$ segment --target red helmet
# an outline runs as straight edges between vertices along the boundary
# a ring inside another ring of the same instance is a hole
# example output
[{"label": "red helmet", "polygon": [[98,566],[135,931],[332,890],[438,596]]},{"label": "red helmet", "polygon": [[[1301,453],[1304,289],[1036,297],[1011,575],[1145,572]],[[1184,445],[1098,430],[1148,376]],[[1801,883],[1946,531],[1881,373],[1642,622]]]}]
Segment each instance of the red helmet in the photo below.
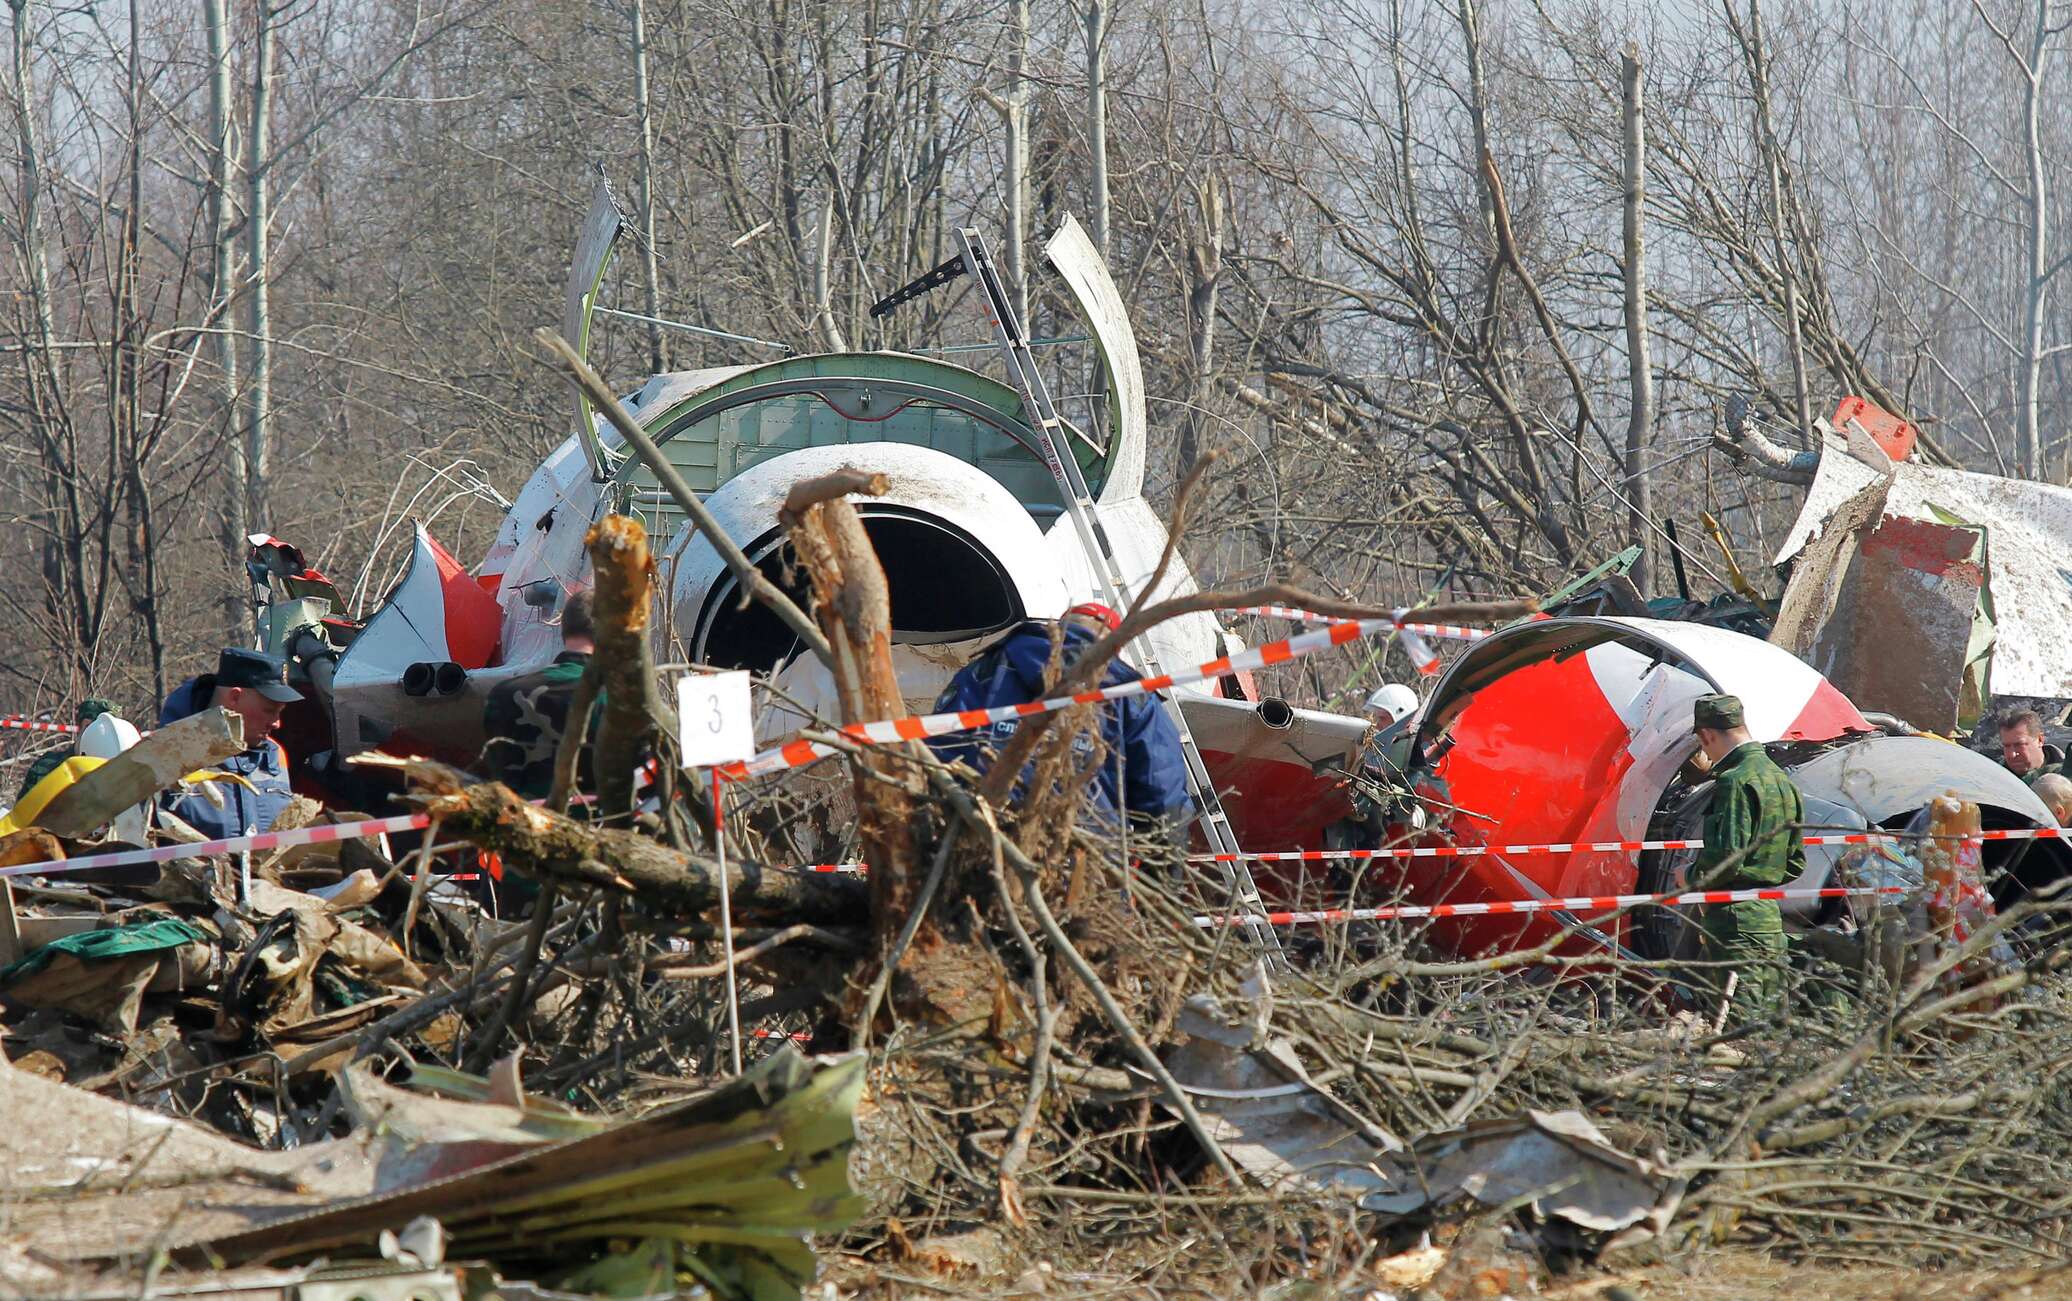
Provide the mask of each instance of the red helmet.
[{"label": "red helmet", "polygon": [[1067,617],[1078,616],[1101,623],[1111,631],[1118,629],[1122,621],[1120,616],[1109,606],[1096,602],[1087,602],[1073,606],[1065,612]]}]

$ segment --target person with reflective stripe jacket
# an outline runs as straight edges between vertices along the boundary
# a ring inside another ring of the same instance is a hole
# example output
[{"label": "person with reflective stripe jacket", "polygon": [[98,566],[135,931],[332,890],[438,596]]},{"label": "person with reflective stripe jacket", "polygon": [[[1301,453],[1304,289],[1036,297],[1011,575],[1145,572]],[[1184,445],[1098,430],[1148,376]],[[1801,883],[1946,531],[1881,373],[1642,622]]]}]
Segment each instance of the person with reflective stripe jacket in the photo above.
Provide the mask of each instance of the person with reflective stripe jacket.
[{"label": "person with reflective stripe jacket", "polygon": [[221,806],[200,791],[177,787],[160,794],[160,806],[210,839],[226,839],[267,830],[293,799],[287,754],[270,735],[285,705],[301,700],[301,694],[286,684],[286,661],[266,653],[240,648],[225,648],[219,656],[216,672],[183,683],[162,705],[159,725],[163,726],[213,706],[227,710],[241,718],[246,749],[212,766],[240,780],[212,783]]},{"label": "person with reflective stripe jacket", "polygon": [[[1097,816],[1112,824],[1119,807],[1139,823],[1158,823],[1175,832],[1193,810],[1178,731],[1155,696],[1146,693],[1101,705],[1100,735],[1106,750],[1090,790]],[[1065,667],[1119,620],[1107,607],[1089,603],[1072,609],[1058,624],[1033,620],[1025,622],[958,672],[936,703],[936,712],[988,709],[1044,699],[1056,690],[1057,679],[1045,679],[1052,662],[1053,635],[1061,641],[1057,663]],[[1019,727],[1020,720],[1010,720],[930,740],[928,744],[945,761],[963,761],[983,773]],[[1138,680],[1142,676],[1117,659],[1109,663],[1099,685],[1108,687]],[[1025,770],[1016,786],[1017,797],[1031,774]],[[1081,743],[1091,750],[1090,736]]]}]

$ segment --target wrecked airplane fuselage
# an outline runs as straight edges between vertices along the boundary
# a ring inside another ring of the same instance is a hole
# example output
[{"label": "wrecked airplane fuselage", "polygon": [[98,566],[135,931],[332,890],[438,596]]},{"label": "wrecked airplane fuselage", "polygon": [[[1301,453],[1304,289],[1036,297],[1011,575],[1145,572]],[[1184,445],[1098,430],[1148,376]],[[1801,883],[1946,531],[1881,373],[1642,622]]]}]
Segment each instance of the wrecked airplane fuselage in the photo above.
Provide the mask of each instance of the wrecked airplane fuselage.
[{"label": "wrecked airplane fuselage", "polygon": [[[1543,619],[1513,625],[1476,644],[1440,680],[1420,731],[1417,778],[1447,843],[1466,845],[1577,844],[1697,837],[1710,789],[1693,759],[1692,706],[1699,695],[1723,691],[1742,697],[1750,731],[1792,775],[1806,801],[1809,831],[1902,827],[1929,799],[1949,791],[1981,805],[1988,828],[2054,826],[2050,813],[2019,779],[1975,753],[1936,740],[1886,737],[1820,674],[1782,648],[1726,629],[1648,619],[1580,617]],[[1486,854],[1455,859],[1414,860],[1402,883],[1417,903],[1450,903],[1680,890],[1694,852],[1583,849],[1563,854]],[[1432,937],[1460,953],[1501,952],[1540,944],[1591,919],[1537,913],[1450,919],[1435,924]],[[2015,875],[2028,881],[2063,872],[2062,845],[2047,841],[1988,844],[1988,869],[2020,863]],[[1625,918],[1598,933],[1640,952],[1661,954],[1679,931],[1631,927]],[[1828,885],[1840,850],[1816,845],[1807,849],[1808,872],[1794,886]],[[1785,903],[1792,924],[1813,925],[1840,911],[1818,899]],[[1578,953],[1603,943],[1579,933]]]},{"label": "wrecked airplane fuselage", "polygon": [[[1101,584],[1017,391],[978,372],[934,357],[861,351],[654,375],[623,403],[729,535],[775,584],[803,598],[803,576],[791,576],[777,507],[793,484],[845,466],[885,476],[889,491],[854,503],[887,574],[899,684],[908,709],[922,713],[983,643],[1028,618],[1054,618],[1079,601],[1104,599]],[[627,454],[610,423],[584,413],[584,425],[543,461],[515,499],[484,561],[468,575],[420,528],[404,579],[337,661],[326,700],[337,758],[373,746],[471,763],[482,749],[482,704],[495,682],[545,666],[560,649],[559,616],[569,597],[591,585],[584,535],[607,512],[634,514],[656,539],[676,660],[770,674],[778,688],[757,725],[762,740],[777,739],[814,719],[841,721],[828,674],[765,607],[744,599],[734,576],[645,464]],[[1268,849],[1308,844],[1346,808],[1338,783],[1319,766],[1344,753],[1365,727],[1359,720],[1253,702],[1249,681],[1236,676],[1174,691],[1191,722],[1200,714],[1203,757],[1218,788],[1232,790],[1238,835],[1257,829]],[[1108,382],[1087,436],[1072,428],[1069,442],[1129,597],[1148,586],[1169,535],[1143,493],[1146,432],[1141,367],[1121,301],[1085,234],[1069,220],[1044,253],[1078,301]],[[1141,640],[1164,666],[1197,665],[1243,648],[1209,613],[1164,622]],[[1151,596],[1155,600],[1197,590],[1184,559],[1176,557]],[[571,285],[596,283],[581,256]]]}]

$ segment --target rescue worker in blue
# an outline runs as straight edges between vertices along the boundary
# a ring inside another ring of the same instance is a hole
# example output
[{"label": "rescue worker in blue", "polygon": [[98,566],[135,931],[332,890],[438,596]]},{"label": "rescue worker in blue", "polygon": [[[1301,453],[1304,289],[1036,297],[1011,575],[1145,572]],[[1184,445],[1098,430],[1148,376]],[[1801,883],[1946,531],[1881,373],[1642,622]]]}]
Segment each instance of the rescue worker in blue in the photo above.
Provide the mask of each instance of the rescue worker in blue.
[{"label": "rescue worker in blue", "polygon": [[166,701],[160,716],[161,726],[214,705],[240,717],[247,749],[213,766],[241,780],[208,783],[223,802],[220,807],[204,792],[175,788],[161,797],[163,808],[211,839],[224,839],[267,830],[292,798],[286,752],[271,736],[286,705],[304,698],[286,682],[287,663],[278,657],[249,649],[227,648],[220,653],[215,672],[183,683]]},{"label": "rescue worker in blue", "polygon": [[[1101,739],[1107,751],[1095,775],[1091,794],[1096,817],[1112,825],[1119,809],[1128,814],[1133,828],[1165,835],[1174,841],[1192,809],[1179,733],[1154,694],[1122,698],[1102,706]],[[1026,621],[958,672],[934,706],[938,712],[1000,707],[1046,698],[1058,680],[1045,674],[1052,664],[1053,627],[1044,621]],[[1017,719],[928,741],[944,761],[962,761],[983,772],[1018,727]],[[1057,626],[1060,665],[1067,665],[1103,634],[1119,626],[1121,618],[1103,604],[1089,603],[1073,607]],[[1109,663],[1100,684],[1103,688],[1137,680],[1142,676],[1117,659]]]}]

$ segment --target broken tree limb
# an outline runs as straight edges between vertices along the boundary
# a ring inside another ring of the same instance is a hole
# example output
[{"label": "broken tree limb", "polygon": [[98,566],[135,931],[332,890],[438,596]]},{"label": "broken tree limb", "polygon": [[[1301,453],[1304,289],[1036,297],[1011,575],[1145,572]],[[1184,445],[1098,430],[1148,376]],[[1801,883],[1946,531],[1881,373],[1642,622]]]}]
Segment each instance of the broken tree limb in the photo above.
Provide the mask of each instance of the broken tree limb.
[{"label": "broken tree limb", "polygon": [[[720,886],[717,864],[709,858],[678,852],[633,831],[591,826],[531,805],[499,783],[482,783],[429,798],[426,807],[448,832],[499,854],[505,864],[542,881],[567,886],[594,886],[633,896],[658,909],[693,913],[717,906]],[[867,910],[867,889],[862,881],[841,874],[801,872],[730,859],[725,878],[736,914],[753,914],[793,921],[854,925],[860,923]]]},{"label": "broken tree limb", "polygon": [[589,530],[585,540],[593,566],[596,651],[591,662],[602,689],[604,715],[594,749],[600,814],[607,823],[620,823],[631,816],[635,772],[648,755],[657,717],[662,717],[648,639],[653,566],[644,525],[628,516],[608,515]]},{"label": "broken tree limb", "polygon": [[[897,717],[907,712],[891,660],[890,592],[882,566],[848,494],[882,495],[887,487],[885,476],[847,468],[793,486],[778,515],[811,584],[811,606],[833,652],[832,669],[845,723]],[[855,790],[862,855],[868,864],[872,922],[882,956],[893,954],[895,929],[912,920],[920,883],[914,839],[913,798],[917,791],[908,772],[890,756],[866,755],[856,761]]]},{"label": "broken tree limb", "polygon": [[683,479],[682,475],[575,350],[553,330],[537,329],[534,338],[566,367],[575,383],[605,416],[726,563],[743,592],[762,602],[832,670],[832,652],[825,638],[812,621],[746,557]]},{"label": "broken tree limb", "polygon": [[1177,1113],[1210,1159],[1234,1187],[1243,1181],[1187,1094],[1141,1034],[1090,963],[1074,945],[1045,902],[1040,890],[1041,869],[1000,831],[997,824],[959,784],[939,767],[931,767],[928,774],[936,792],[958,815],[965,825],[989,839],[1008,859],[1043,932],[1070,972],[1086,987],[1110,1025],[1127,1048],[1159,1086],[1168,1104]]}]

